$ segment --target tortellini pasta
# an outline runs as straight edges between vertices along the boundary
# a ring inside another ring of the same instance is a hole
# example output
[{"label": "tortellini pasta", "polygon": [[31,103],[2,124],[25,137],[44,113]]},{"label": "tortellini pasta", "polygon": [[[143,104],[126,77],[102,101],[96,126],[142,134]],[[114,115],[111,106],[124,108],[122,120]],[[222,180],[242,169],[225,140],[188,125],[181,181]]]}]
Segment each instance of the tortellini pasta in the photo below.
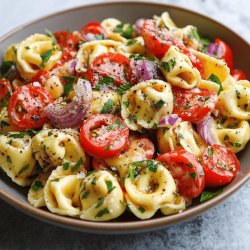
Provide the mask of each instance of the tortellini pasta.
[{"label": "tortellini pasta", "polygon": [[173,96],[170,84],[166,82],[159,80],[148,80],[150,81],[141,82],[134,86],[127,92],[122,96],[121,110],[121,114],[127,126],[132,130],[140,130],[143,128],[152,128],[157,127],[159,121],[162,116],[167,115],[171,113],[173,109]]},{"label": "tortellini pasta", "polygon": [[186,55],[179,51],[177,47],[173,46],[171,46],[165,55],[162,60],[162,71],[165,77],[169,83],[175,86],[176,86],[187,89],[193,88],[198,85],[201,79],[200,73],[197,69],[193,67],[191,62],[187,55]]},{"label": "tortellini pasta", "polygon": [[124,198],[123,193],[118,182],[116,178],[109,173],[108,171],[104,170],[100,170],[92,173],[83,180],[81,190],[81,200],[82,208],[80,216],[81,219],[89,220],[94,221],[104,221],[113,219],[121,215],[125,211],[126,207],[124,204]]},{"label": "tortellini pasta", "polygon": [[31,184],[33,180],[36,173],[35,162],[34,158],[32,156],[31,141],[31,137],[28,135],[15,132],[11,132],[0,135],[0,165],[6,173],[12,180],[14,182],[21,186],[27,186]]},{"label": "tortellini pasta", "polygon": [[226,90],[221,92],[219,96],[219,100],[218,104],[219,110],[224,116],[237,118],[239,119],[250,120],[250,82],[246,80],[242,80],[242,81],[237,82],[237,84]]},{"label": "tortellini pasta", "polygon": [[125,195],[127,204],[132,213],[137,217],[141,219],[147,219],[152,217],[156,212],[160,208],[167,204],[173,204],[175,201],[176,186],[173,178],[169,171],[160,163],[156,161],[148,160],[139,162],[133,163],[128,167],[130,168],[128,174],[125,179],[124,184],[126,191]]},{"label": "tortellini pasta", "polygon": [[7,48],[4,54],[3,59],[5,61],[9,61],[16,62],[17,58],[17,49],[19,45],[20,44],[13,44]]},{"label": "tortellini pasta", "polygon": [[66,129],[62,130],[54,129],[45,129],[33,137],[32,142],[32,148],[36,159],[39,163],[41,167],[45,170],[51,167],[56,167],[68,162],[72,163],[76,163],[80,161],[82,166],[86,161],[85,154],[80,144],[78,132],[72,129]]},{"label": "tortellini pasta", "polygon": [[170,30],[175,29],[177,29],[177,26],[176,25],[171,18],[168,12],[164,12],[160,17],[156,16],[154,16],[154,18],[156,21],[156,25],[159,26],[163,26]]},{"label": "tortellini pasta", "polygon": [[[62,56],[62,52],[58,49],[56,45],[54,45],[51,37],[41,34],[34,34],[22,41],[17,48],[17,67],[19,72],[23,78],[29,80],[38,72],[39,68],[43,68],[47,70],[50,70]],[[46,54],[46,60],[42,59]]]},{"label": "tortellini pasta", "polygon": [[8,116],[8,112],[6,107],[3,107],[0,111],[0,132],[6,132],[15,131],[16,129],[14,125],[10,123]]},{"label": "tortellini pasta", "polygon": [[157,133],[157,137],[158,145],[160,153],[164,153],[168,152],[172,150],[184,149],[189,152],[197,156],[198,156],[202,153],[206,146],[205,144],[199,135],[193,128],[191,123],[187,121],[177,123],[175,126],[168,128],[159,128]]}]

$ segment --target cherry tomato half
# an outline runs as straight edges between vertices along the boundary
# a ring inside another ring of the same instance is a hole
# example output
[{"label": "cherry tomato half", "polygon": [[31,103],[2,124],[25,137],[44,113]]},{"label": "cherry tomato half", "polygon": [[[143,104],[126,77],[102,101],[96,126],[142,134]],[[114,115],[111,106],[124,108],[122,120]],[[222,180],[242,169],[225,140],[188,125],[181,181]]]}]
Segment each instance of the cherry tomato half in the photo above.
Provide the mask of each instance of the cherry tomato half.
[{"label": "cherry tomato half", "polygon": [[48,70],[44,70],[42,69],[38,71],[31,79],[30,83],[39,82],[41,84],[47,80],[47,76],[49,72]]},{"label": "cherry tomato half", "polygon": [[98,114],[92,116],[86,120],[81,128],[80,133],[80,141],[82,146],[87,153],[97,158],[107,158],[112,157],[117,155],[127,146],[129,135],[129,130],[124,123],[122,119],[116,116],[109,114]]},{"label": "cherry tomato half", "polygon": [[226,184],[230,182],[238,173],[240,168],[240,164],[235,154],[229,149],[224,146],[215,144],[213,145],[208,147],[204,152],[202,156],[204,172],[205,172],[205,182],[206,186],[211,187],[221,186]]},{"label": "cherry tomato half", "polygon": [[86,41],[93,40],[88,37],[89,36],[91,36],[103,34],[104,38],[107,38],[107,32],[105,28],[99,23],[97,22],[91,22],[89,23],[83,27],[80,31],[83,40]]},{"label": "cherry tomato half", "polygon": [[132,74],[132,70],[130,62],[130,59],[123,55],[118,53],[106,53],[96,57],[92,64],[89,68],[86,75],[89,79],[92,84],[95,85],[102,79],[106,77],[110,77],[113,78],[115,86],[116,85],[121,85],[125,83],[131,82]]},{"label": "cherry tomato half", "polygon": [[184,89],[176,87],[173,88],[174,100],[174,106],[173,113],[178,114],[179,117],[186,121],[189,121],[193,123],[200,121],[202,119],[208,114],[214,110],[218,99],[217,94],[213,91],[208,91],[210,90],[196,88],[190,89]]},{"label": "cherry tomato half", "polygon": [[245,72],[243,70],[237,69],[235,69],[231,71],[231,74],[233,78],[237,81],[242,80],[247,80],[247,76]]},{"label": "cherry tomato half", "polygon": [[205,179],[203,169],[201,165],[198,161],[195,156],[188,152],[184,150],[174,150],[159,156],[155,160],[162,162],[171,173],[176,183],[177,183],[178,193],[183,196],[187,200],[192,199],[200,195],[204,188],[205,184]]},{"label": "cherry tomato half", "polygon": [[80,35],[76,33],[72,33],[64,31],[58,31],[54,33],[54,38],[55,36],[58,45],[63,49],[76,50],[78,45],[80,41]]},{"label": "cherry tomato half", "polygon": [[11,122],[18,127],[22,129],[38,128],[43,126],[43,125],[47,120],[45,113],[45,107],[54,100],[47,91],[47,90],[40,86],[36,86],[32,84],[27,84],[29,85],[24,85],[17,88],[11,97],[9,102],[8,109],[8,115]]},{"label": "cherry tomato half", "polygon": [[1,107],[7,104],[7,103],[10,98],[12,91],[11,85],[9,81],[8,80],[4,78],[0,78],[0,107]]}]

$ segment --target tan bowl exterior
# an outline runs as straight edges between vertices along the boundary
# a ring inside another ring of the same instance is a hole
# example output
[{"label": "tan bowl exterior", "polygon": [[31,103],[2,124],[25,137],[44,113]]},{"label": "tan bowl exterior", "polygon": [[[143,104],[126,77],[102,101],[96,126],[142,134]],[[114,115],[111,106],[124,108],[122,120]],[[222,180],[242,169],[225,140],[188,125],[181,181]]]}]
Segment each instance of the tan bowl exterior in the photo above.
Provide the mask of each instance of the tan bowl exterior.
[{"label": "tan bowl exterior", "polygon": [[[234,51],[235,57],[235,66],[244,70],[250,75],[250,44],[240,37],[233,31],[221,24],[205,16],[183,8],[171,5],[145,1],[119,1],[111,2],[90,4],[60,12],[32,21],[13,30],[0,39],[0,55],[4,54],[4,50],[11,44],[19,41],[31,34],[37,32],[43,32],[45,27],[53,31],[65,29],[78,30],[89,21],[100,21],[105,18],[110,17],[114,17],[124,21],[133,22],[137,19],[143,17],[151,17],[156,14],[160,15],[163,11],[168,11],[174,20],[180,27],[190,24],[196,25],[202,34],[211,38],[219,37],[227,41]],[[223,193],[205,202],[189,208],[182,213],[169,216],[153,218],[148,220],[142,221],[134,219],[116,221],[106,222],[91,222],[57,215],[44,210],[32,207],[28,202],[26,197],[27,189],[20,188],[8,179],[4,177],[0,180],[0,198],[20,210],[34,217],[53,224],[85,232],[112,234],[122,234],[136,232],[144,232],[163,228],[168,226],[191,218],[218,204],[230,196],[244,184],[250,178],[250,154],[247,154],[250,148],[249,144],[246,149],[238,155],[241,163],[241,170],[237,177],[228,185],[224,189]]]}]

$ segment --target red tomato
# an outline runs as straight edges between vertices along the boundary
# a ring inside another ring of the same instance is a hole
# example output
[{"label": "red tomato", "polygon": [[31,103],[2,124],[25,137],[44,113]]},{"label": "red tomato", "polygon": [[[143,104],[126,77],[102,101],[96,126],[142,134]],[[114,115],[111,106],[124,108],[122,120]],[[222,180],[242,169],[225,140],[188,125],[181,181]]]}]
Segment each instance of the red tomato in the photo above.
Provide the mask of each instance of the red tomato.
[{"label": "red tomato", "polygon": [[89,68],[86,75],[90,80],[93,85],[95,85],[102,79],[106,77],[110,77],[113,78],[115,86],[116,85],[122,85],[122,84],[130,82],[132,77],[132,68],[130,63],[130,59],[123,55],[118,53],[107,53],[99,56],[95,58],[92,65]]},{"label": "red tomato", "polygon": [[95,171],[96,170],[104,170],[108,169],[108,167],[105,161],[102,159],[93,158],[92,161],[92,165]]},{"label": "red tomato", "polygon": [[57,31],[59,32],[55,32],[54,35],[56,39],[57,43],[61,48],[65,49],[76,50],[78,45],[80,41],[80,36],[77,34],[64,31]]},{"label": "red tomato", "polygon": [[80,141],[82,146],[87,153],[97,158],[107,158],[115,156],[119,154],[126,146],[128,142],[129,130],[124,123],[122,119],[118,117],[111,114],[100,114],[92,116],[86,120],[81,128],[80,133]]},{"label": "red tomato", "polygon": [[233,58],[233,53],[231,49],[227,43],[226,43],[222,40],[218,38],[216,39],[215,40],[215,44],[219,45],[222,51],[222,54],[220,55],[218,55],[220,59],[226,60],[224,61],[228,64],[227,65],[230,69],[232,71],[234,67]]},{"label": "red tomato", "polygon": [[49,72],[48,70],[44,70],[42,69],[40,70],[32,77],[30,82],[32,83],[35,82],[39,82],[41,84],[45,81],[47,80],[47,76]]},{"label": "red tomato", "polygon": [[47,105],[53,101],[52,97],[50,95],[47,90],[40,86],[35,86],[32,84],[27,84],[29,85],[24,85],[17,88],[11,97],[9,102],[8,109],[8,115],[12,123],[18,127],[22,129],[38,128],[43,126],[43,124],[48,120],[45,114],[45,110],[44,110]]},{"label": "red tomato", "polygon": [[216,93],[213,91],[208,91],[210,90],[196,88],[190,89],[184,89],[176,87],[173,88],[174,100],[174,106],[173,113],[178,114],[179,117],[186,121],[189,121],[193,123],[196,122],[200,121],[202,119],[208,114],[215,109],[218,97]]},{"label": "red tomato", "polygon": [[176,46],[180,48],[184,48],[185,47],[181,41],[172,34],[169,32],[167,28],[161,28],[157,27],[155,21],[151,19],[149,19],[144,21],[142,28],[142,32],[141,34],[144,40],[146,47],[152,52],[153,52],[158,59],[161,59],[172,45]]},{"label": "red tomato", "polygon": [[80,32],[82,36],[83,40],[87,41],[89,40],[87,36],[89,34],[98,35],[103,34],[105,39],[106,37],[107,39],[107,32],[106,30],[100,23],[96,22],[90,22],[81,29]]},{"label": "red tomato", "polygon": [[174,150],[159,156],[155,159],[165,164],[166,168],[170,171],[177,184],[178,192],[181,195],[187,200],[192,199],[200,195],[204,188],[205,184],[205,179],[203,169],[201,165],[198,161],[195,156],[188,152],[184,150]]},{"label": "red tomato", "polygon": [[237,81],[242,80],[247,80],[247,76],[245,72],[243,70],[237,69],[235,69],[231,71],[231,74],[233,78]]},{"label": "red tomato", "polygon": [[11,95],[12,91],[11,85],[9,81],[8,80],[4,78],[0,78],[0,107],[4,106],[8,101]]},{"label": "red tomato", "polygon": [[237,158],[235,154],[229,149],[224,146],[215,144],[213,145],[208,147],[204,152],[202,156],[204,172],[205,172],[205,180],[206,186],[211,187],[221,186],[226,184],[230,182],[238,173],[240,169],[240,163]]}]

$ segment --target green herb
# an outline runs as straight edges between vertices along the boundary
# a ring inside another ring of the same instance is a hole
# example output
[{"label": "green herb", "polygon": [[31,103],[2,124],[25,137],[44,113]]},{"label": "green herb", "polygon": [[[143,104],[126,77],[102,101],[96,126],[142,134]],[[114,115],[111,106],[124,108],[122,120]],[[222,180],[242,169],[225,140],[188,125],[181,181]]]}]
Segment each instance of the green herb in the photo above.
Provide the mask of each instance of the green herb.
[{"label": "green herb", "polygon": [[126,45],[129,46],[130,46],[136,43],[138,41],[135,39],[131,39],[133,40],[129,40]]},{"label": "green herb", "polygon": [[26,164],[19,170],[18,175],[19,176],[20,175],[29,168],[29,164],[28,163]]},{"label": "green herb", "polygon": [[174,68],[175,64],[176,66],[176,62],[175,58],[171,58],[170,60],[172,68]]},{"label": "green herb", "polygon": [[237,142],[235,142],[234,146],[235,144],[235,147],[241,147],[241,144]]},{"label": "green herb", "polygon": [[52,32],[47,29],[45,29],[45,34],[51,38],[52,40],[52,44],[53,46],[56,45],[56,39],[53,34]]},{"label": "green herb", "polygon": [[157,110],[161,109],[166,102],[161,99],[162,100],[159,100],[156,104],[155,102],[155,106]]},{"label": "green herb", "polygon": [[129,172],[129,177],[132,183],[133,181],[134,183],[135,178],[138,174],[138,173],[137,169],[132,167],[131,165],[129,168],[128,174]]},{"label": "green herb", "polygon": [[111,86],[115,85],[114,84],[114,79],[111,77],[107,76],[107,77],[102,78],[98,83],[95,88],[95,89],[99,91],[104,84]]},{"label": "green herb", "polygon": [[84,199],[88,197],[89,193],[90,192],[86,191],[82,194],[81,198]]},{"label": "green herb", "polygon": [[70,163],[69,162],[65,162],[64,164],[63,162],[63,170],[68,170],[68,169],[70,165]]},{"label": "green herb", "polygon": [[80,166],[83,162],[82,156],[75,165],[76,166],[72,167],[71,171],[72,173],[76,171]]},{"label": "green herb", "polygon": [[204,100],[204,102],[208,101],[210,98],[210,96],[207,96]]},{"label": "green herb", "polygon": [[157,171],[157,167],[159,163],[157,163],[152,160],[142,160],[144,161],[139,161],[131,163],[131,165],[139,167],[146,168],[150,171],[154,173],[158,172]]},{"label": "green herb", "polygon": [[139,207],[138,210],[142,213],[146,212],[144,211],[146,210],[142,207]]},{"label": "green herb", "polygon": [[45,67],[45,63],[48,62],[52,54],[53,49],[49,49],[49,50],[43,52],[40,56],[42,60],[42,63],[40,65],[41,68],[44,68]]},{"label": "green herb", "polygon": [[86,177],[96,172],[98,170],[92,170],[94,171],[89,171],[86,176]]},{"label": "green herb", "polygon": [[189,174],[192,179],[196,179],[196,172],[192,172]]},{"label": "green herb", "polygon": [[189,35],[203,45],[203,46],[205,50],[205,53],[207,48],[206,47],[212,42],[209,39],[205,38],[201,38],[198,32],[196,27],[193,27],[191,30]]},{"label": "green herb", "polygon": [[92,185],[96,185],[96,181],[97,179],[98,178],[94,177],[91,183]]},{"label": "green herb", "polygon": [[130,83],[126,84],[124,84],[117,87],[115,91],[117,93],[122,95],[126,93],[133,85]]},{"label": "green herb", "polygon": [[157,129],[158,127],[157,123],[154,123],[152,127],[152,129]]},{"label": "green herb", "polygon": [[103,33],[102,33],[95,35],[96,40],[104,40],[105,38]]},{"label": "green herb", "polygon": [[37,191],[43,188],[43,186],[42,182],[38,181],[36,181],[32,184],[31,188],[32,190]]},{"label": "green herb", "polygon": [[95,218],[101,217],[106,214],[109,214],[109,210],[106,208],[105,208],[101,210],[96,214]]},{"label": "green herb", "polygon": [[214,82],[219,85],[218,95],[221,91],[223,91],[222,85],[219,78],[214,74],[211,74],[209,78],[207,79],[209,80],[213,82]]},{"label": "green herb", "polygon": [[0,77],[7,78],[12,74],[12,71],[16,68],[14,62],[12,61],[4,61],[0,67]]},{"label": "green herb", "polygon": [[146,58],[141,54],[132,54],[128,57],[131,59],[140,60]]},{"label": "green herb", "polygon": [[112,181],[108,181],[110,180],[106,181],[105,182],[107,187],[108,193],[109,193],[116,188],[115,185],[114,187]]},{"label": "green herb", "polygon": [[31,48],[28,46],[26,46],[25,49],[28,50]]},{"label": "green herb", "polygon": [[129,102],[123,102],[124,106],[128,108],[129,106]]},{"label": "green herb", "polygon": [[200,202],[203,202],[208,200],[214,197],[223,192],[223,189],[219,189],[219,190],[213,192],[211,191],[203,191],[200,198]]},{"label": "green herb", "polygon": [[[25,131],[27,135],[34,136],[40,132],[39,130],[29,129],[28,129]],[[49,133],[48,131],[48,135],[51,133],[52,134],[51,130]]]},{"label": "green herb", "polygon": [[124,38],[130,39],[132,37],[133,33],[133,28],[131,24],[127,24],[122,23],[118,24],[114,29],[114,32],[119,33],[121,33],[121,36],[126,37]]},{"label": "green herb", "polygon": [[162,66],[165,71],[170,72],[170,68],[168,62],[162,62]]},{"label": "green herb", "polygon": [[51,182],[59,182],[60,179],[58,178],[54,178],[56,179],[52,179]]},{"label": "green herb", "polygon": [[240,91],[238,90],[236,90],[236,94],[238,99],[240,99]]},{"label": "green herb", "polygon": [[103,114],[108,114],[112,113],[113,109],[113,108],[115,105],[114,101],[112,99],[108,99],[108,101],[104,103],[104,104],[100,113]]},{"label": "green herb", "polygon": [[109,131],[116,129],[120,126],[118,125],[121,125],[121,123],[119,119],[117,119],[114,124],[112,124],[106,127],[106,130]]},{"label": "green herb", "polygon": [[189,167],[189,168],[193,168],[193,165],[190,163],[185,165]]},{"label": "green herb", "polygon": [[95,208],[98,208],[102,206],[104,202],[105,198],[106,197],[102,197],[98,199],[98,202]]},{"label": "green herb", "polygon": [[137,117],[134,115],[129,114],[128,118],[130,122],[132,122],[136,123],[137,121]]},{"label": "green herb", "polygon": [[213,156],[213,149],[210,145],[208,148],[208,156],[209,158]]},{"label": "green herb", "polygon": [[25,132],[19,132],[21,133],[8,134],[8,137],[13,138],[23,138],[28,134]]},{"label": "green herb", "polygon": [[8,99],[7,101],[6,97],[3,97],[0,101],[1,102],[1,106],[0,107],[6,107],[7,109],[8,105]]},{"label": "green herb", "polygon": [[0,123],[0,127],[2,128],[8,126],[10,126],[10,124],[2,120]]},{"label": "green herb", "polygon": [[75,77],[73,76],[64,76],[62,77],[66,80],[66,84],[64,86],[64,95],[67,96],[68,96],[68,95],[73,88],[74,83],[75,79]]},{"label": "green herb", "polygon": [[11,157],[9,156],[6,157],[7,162],[12,163]]},{"label": "green herb", "polygon": [[224,138],[224,140],[229,140],[229,136],[227,135],[225,135]]},{"label": "green herb", "polygon": [[162,133],[164,136],[167,131],[168,130],[170,129],[168,128],[163,128]]}]

